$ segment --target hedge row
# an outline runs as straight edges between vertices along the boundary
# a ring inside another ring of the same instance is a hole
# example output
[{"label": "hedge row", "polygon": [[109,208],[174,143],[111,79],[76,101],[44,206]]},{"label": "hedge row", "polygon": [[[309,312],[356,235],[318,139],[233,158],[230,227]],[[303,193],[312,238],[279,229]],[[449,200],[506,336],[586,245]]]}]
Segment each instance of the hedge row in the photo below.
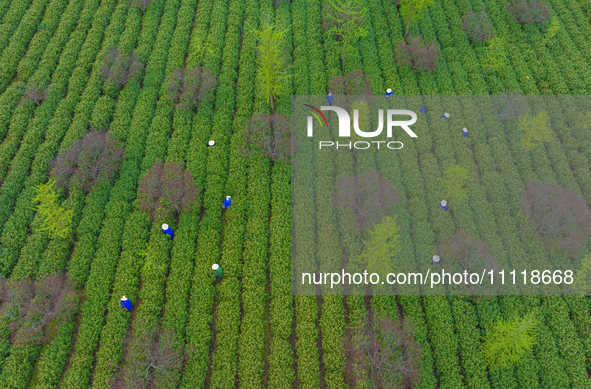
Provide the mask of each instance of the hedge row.
[{"label": "hedge row", "polygon": [[[171,127],[170,119],[173,102],[169,99],[167,91],[168,85],[168,76],[173,70],[181,67],[184,63],[197,2],[192,0],[185,0],[175,4],[179,7],[177,16],[173,13],[163,16],[162,27],[170,33],[173,27],[172,39],[167,50],[168,54],[165,71],[155,114],[150,125],[150,130],[147,137],[145,154],[141,166],[149,169],[155,160],[164,160],[164,155],[158,153],[166,150],[168,132]],[[148,329],[153,328],[158,322],[164,300],[166,280],[162,277],[161,273],[168,274],[170,249],[173,244],[169,237],[161,232],[161,222],[166,222],[176,231],[176,226],[173,219],[156,220],[151,225],[149,239],[152,251],[152,259],[160,270],[141,274],[142,288],[136,293],[137,286],[136,275],[127,279],[123,277],[115,280],[114,290],[120,290],[124,295],[126,290],[137,296],[141,304],[137,303],[135,321],[131,331],[134,337],[126,347],[132,352],[138,348],[142,333]],[[111,355],[116,354],[119,360],[124,349],[113,337],[108,335],[114,332],[119,336],[123,336],[128,328],[126,320],[123,325],[118,325],[117,328],[110,327],[108,332],[101,332],[101,346],[102,358],[97,359],[97,369],[100,361],[102,370],[98,375],[95,368],[93,387],[102,388],[107,388],[113,371],[114,364]],[[112,294],[111,303],[114,309],[118,309],[119,294]],[[135,247],[140,247],[145,241],[136,238]],[[139,174],[140,181],[145,172]],[[114,324],[118,323],[116,314]],[[133,213],[142,213],[139,209]],[[171,9],[175,5],[170,3]]]},{"label": "hedge row", "polygon": [[[127,259],[117,267],[111,302],[113,315],[107,315],[107,322],[101,333],[101,339],[96,358],[96,363],[93,375],[93,387],[106,387],[114,372],[114,367],[120,362],[123,352],[123,345],[119,340],[127,332],[129,324],[129,316],[122,313],[118,306],[119,296],[123,294],[135,302],[137,297],[142,301],[142,305],[136,305],[137,313],[136,319],[145,320],[147,325],[153,325],[155,321],[154,316],[161,312],[162,300],[164,296],[164,281],[159,271],[148,273],[142,275],[142,289],[138,292],[137,268],[135,270],[132,261],[137,261],[137,252],[144,248],[146,239],[148,235],[148,224],[144,228],[137,230],[133,227],[130,232],[129,245],[134,248],[123,252],[121,257]],[[195,11],[196,3],[191,1],[184,1],[181,5],[168,57],[167,68],[178,66],[179,61],[183,62],[187,48],[189,33],[188,29],[192,24]],[[167,273],[168,252],[171,245],[169,238],[161,233],[159,222],[152,224],[151,237],[150,241],[154,255],[153,259],[163,273]],[[136,219],[146,217],[143,212],[136,210],[131,217]],[[133,332],[136,336],[141,329],[136,326]],[[165,94],[161,94],[160,100],[169,98]],[[155,140],[149,136],[147,145]],[[173,221],[167,221],[173,227],[176,231]],[[127,347],[137,346],[136,341]],[[124,233],[124,242],[128,229]],[[163,113],[157,110],[156,115]],[[150,134],[154,133],[153,129]]]},{"label": "hedge row", "polygon": [[[219,72],[216,96],[216,107],[213,120],[194,122],[194,128],[198,128],[201,134],[191,142],[189,154],[192,160],[190,166],[199,177],[199,181],[204,191],[201,203],[205,208],[205,214],[199,228],[195,266],[195,272],[193,276],[187,332],[187,343],[196,348],[184,368],[181,388],[203,387],[208,369],[208,361],[212,334],[209,326],[212,320],[211,314],[214,300],[214,275],[211,269],[212,263],[220,263],[226,277],[224,265],[220,260],[220,239],[222,230],[221,215],[221,204],[226,195],[232,196],[233,206],[244,199],[237,198],[233,193],[223,193],[223,187],[228,166],[228,139],[231,132],[230,125],[234,113],[235,93],[240,47],[240,30],[244,6],[231,2],[229,4],[215,3],[213,20],[219,21],[208,37],[209,45],[221,45],[214,55],[206,55],[206,66],[216,74]],[[216,143],[215,147],[206,149],[208,139],[213,139]],[[228,385],[222,380],[210,384],[217,385]],[[220,290],[217,297],[222,301],[226,300]],[[233,362],[229,360],[230,368]]]},{"label": "hedge row", "polygon": [[[120,178],[112,190],[111,197],[105,208],[106,217],[98,241],[98,249],[94,258],[86,285],[86,300],[82,307],[82,315],[75,350],[70,359],[71,367],[65,373],[63,384],[69,387],[81,387],[87,385],[99,336],[103,326],[105,310],[109,300],[122,238],[124,223],[131,212],[131,203],[136,196],[137,182],[137,172],[143,158],[149,124],[152,118],[154,105],[164,77],[166,59],[179,5],[178,1],[166,1],[161,25],[148,61],[142,90],[135,108],[127,142],[125,158],[120,173]],[[154,5],[161,7],[163,3],[152,3],[154,13],[159,14]]]},{"label": "hedge row", "polygon": [[[17,76],[20,82],[26,82],[30,79],[37,82],[48,82],[62,51],[69,38],[80,15],[84,0],[79,0],[75,1],[70,1],[65,11],[60,12],[57,16],[59,23],[56,31],[52,23],[48,22],[48,28],[43,30],[35,35],[29,46],[25,57],[21,60],[17,69]],[[17,107],[17,104],[20,100],[21,96],[16,85],[11,85],[0,97],[0,139],[4,139],[13,115],[15,108],[20,109],[26,108],[30,110],[30,105],[27,107]]]},{"label": "hedge row", "polygon": [[224,388],[235,388],[238,369],[238,349],[241,318],[241,288],[243,239],[245,230],[245,221],[248,207],[245,201],[247,195],[246,190],[247,168],[239,147],[243,145],[243,130],[251,114],[254,101],[256,39],[255,30],[259,23],[259,1],[249,1],[243,10],[239,8],[235,11],[244,11],[242,31],[242,44],[240,50],[239,75],[236,86],[236,112],[232,125],[232,135],[230,142],[228,179],[225,185],[225,193],[232,193],[235,200],[225,214],[226,225],[222,226],[222,250],[219,264],[224,270],[224,280],[218,284],[217,292],[220,299],[216,308],[215,343],[211,359],[211,387]]},{"label": "hedge row", "polygon": [[[26,236],[24,232],[17,230],[23,225],[28,226],[27,222],[32,219],[30,203],[35,191],[35,186],[42,181],[46,167],[46,160],[52,156],[52,149],[61,137],[59,127],[55,125],[55,121],[50,122],[47,132],[42,126],[49,121],[49,117],[55,108],[58,95],[53,95],[53,105],[45,104],[41,107],[47,109],[43,112],[47,116],[36,117],[25,139],[36,134],[46,132],[46,141],[42,147],[36,154],[36,159],[32,169],[33,174],[29,175],[26,180],[27,190],[19,198],[17,208],[10,218],[6,226],[10,229],[5,231],[14,233],[18,239],[9,239],[11,249],[4,251],[4,258],[16,255]],[[68,53],[69,49],[77,53],[80,49],[80,56],[77,69],[88,68],[97,52],[102,38],[102,31],[105,27],[92,28],[88,34],[88,38],[84,41],[85,29],[90,27],[90,15],[87,14],[87,23],[82,23],[78,25],[81,30],[77,40],[71,41],[72,45],[65,49],[64,53],[70,55],[69,61],[65,61],[61,65],[66,67],[73,67],[76,56]],[[27,384],[29,371],[20,369],[23,359],[28,360],[34,356],[38,348],[30,347],[15,350],[8,361],[8,367],[3,372],[6,384],[17,387]],[[11,174],[7,179],[17,179],[17,174],[28,174],[28,168],[23,172],[28,164],[25,151],[22,155],[23,145],[17,157],[23,157],[20,167],[22,171],[11,170]],[[76,96],[61,101],[56,112],[62,112],[75,104]],[[106,3],[99,10],[95,16],[110,16],[114,3]],[[84,79],[72,76],[70,87],[75,90],[85,87]],[[69,80],[60,79],[54,76],[54,87],[64,89]],[[9,274],[15,261],[13,256],[8,266],[4,262],[5,274]],[[30,137],[31,143],[40,141]],[[25,366],[32,366],[32,364],[25,364]],[[7,236],[3,235],[4,242]],[[16,175],[11,175],[16,171]],[[21,374],[17,373],[17,368]]]},{"label": "hedge row", "polygon": [[[36,115],[30,123],[19,150],[12,162],[10,172],[3,184],[0,196],[3,206],[0,210],[0,223],[3,227],[2,242],[5,249],[1,259],[3,274],[10,274],[17,258],[17,253],[26,238],[28,226],[34,215],[30,205],[35,193],[35,187],[46,180],[49,168],[47,160],[52,158],[67,128],[64,118],[72,113],[88,80],[88,71],[98,52],[103,36],[105,27],[104,20],[111,15],[115,1],[113,0],[97,10],[94,4],[87,4],[72,38],[64,50],[62,60],[53,75],[51,94],[36,111]],[[86,32],[93,18],[93,28]],[[66,91],[68,85],[68,94],[62,99]]]},{"label": "hedge row", "polygon": [[18,0],[10,3],[10,7],[5,15],[0,28],[0,56],[8,46],[11,38],[23,19],[23,17],[29,9],[33,0]]},{"label": "hedge row", "polygon": [[[12,79],[19,63],[25,53],[33,35],[38,30],[38,26],[42,27],[41,31],[52,26],[47,24],[53,22],[53,28],[55,28],[60,15],[66,5],[65,1],[54,2],[48,5],[48,0],[35,0],[23,17],[18,27],[13,33],[8,47],[2,53],[0,60],[0,66],[3,70],[0,76],[0,93],[4,92],[7,86]],[[43,16],[43,23],[40,23]]]}]

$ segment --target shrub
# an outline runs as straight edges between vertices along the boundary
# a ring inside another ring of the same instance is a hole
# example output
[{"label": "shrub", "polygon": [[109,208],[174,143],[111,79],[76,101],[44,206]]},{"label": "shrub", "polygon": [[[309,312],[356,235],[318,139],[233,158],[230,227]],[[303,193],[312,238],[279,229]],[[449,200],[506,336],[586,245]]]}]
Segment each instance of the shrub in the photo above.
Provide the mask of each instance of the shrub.
[{"label": "shrub", "polygon": [[488,20],[486,10],[483,5],[479,13],[476,13],[470,10],[466,10],[463,20],[463,27],[466,32],[470,38],[470,42],[472,43],[477,40],[484,42],[485,41],[493,38],[495,34],[492,30],[492,25]]},{"label": "shrub", "polygon": [[[492,254],[485,242],[464,233],[461,229],[457,229],[451,239],[439,246],[437,252],[455,272],[462,273],[466,270],[469,274],[474,273],[481,274],[485,269],[487,272],[492,270],[496,274],[502,269]],[[473,295],[492,295],[496,290],[496,286],[484,283],[483,285],[471,284],[468,288],[469,293]]]},{"label": "shrub", "polygon": [[153,0],[129,0],[129,7],[134,7],[140,9],[142,12],[142,14],[145,14],[145,11],[152,1]]},{"label": "shrub", "polygon": [[132,345],[123,366],[119,368],[109,386],[115,389],[123,388],[154,389],[166,387],[176,387],[179,383],[179,377],[176,373],[187,359],[188,350],[180,346],[172,329],[162,330],[161,325],[153,326],[141,320],[137,325],[140,334],[134,336],[130,336],[124,342]]},{"label": "shrub", "polygon": [[189,212],[196,201],[196,198],[200,190],[194,183],[192,175],[190,171],[184,169],[183,164],[170,162],[164,163],[158,160],[148,171],[141,181],[139,188],[139,205],[142,210],[149,215],[151,222],[156,216],[160,219],[166,218],[175,212]]},{"label": "shrub", "polygon": [[504,94],[493,97],[493,113],[495,113],[500,121],[512,120],[516,119],[524,113],[528,109],[527,98],[518,91],[510,92],[505,92]]},{"label": "shrub", "polygon": [[277,114],[258,114],[251,117],[248,124],[243,133],[246,146],[242,147],[243,155],[250,157],[254,155],[263,155],[269,158],[273,161],[284,162],[289,162],[290,156],[290,125],[286,116]]},{"label": "shrub", "polygon": [[129,82],[137,79],[139,71],[145,66],[139,59],[138,55],[132,52],[131,54],[127,55],[113,46],[105,53],[104,59],[104,63],[100,70],[100,75],[103,79],[103,82],[110,82],[119,86],[124,86]]},{"label": "shrub", "polygon": [[384,316],[378,320],[371,312],[360,326],[348,330],[345,339],[345,347],[348,363],[347,376],[352,386],[360,385],[367,376],[373,388],[411,388],[417,385],[420,379],[420,370],[419,366],[422,356],[422,352],[413,335],[414,331],[412,324],[408,316],[398,323],[389,317]]},{"label": "shrub", "polygon": [[57,185],[66,188],[72,187],[81,188],[88,192],[94,188],[100,182],[112,180],[114,173],[120,168],[124,154],[124,149],[118,145],[116,140],[107,132],[101,132],[93,130],[85,135],[85,137],[73,144],[71,148],[64,153],[58,155],[50,164],[52,168],[50,176],[55,179]]},{"label": "shrub", "polygon": [[435,41],[423,41],[421,37],[417,36],[413,36],[408,39],[408,43],[404,41],[399,42],[397,46],[397,53],[395,60],[399,63],[405,64],[411,67],[415,71],[423,73],[434,70],[436,67],[437,61],[440,56],[440,51]]},{"label": "shrub", "polygon": [[19,91],[22,97],[20,104],[23,105],[29,102],[35,102],[36,106],[40,106],[41,102],[45,100],[49,97],[51,90],[50,88],[43,87],[37,84],[33,83],[29,83],[28,85],[20,84],[18,86]]},{"label": "shrub", "polygon": [[549,11],[547,6],[540,0],[513,0],[511,3],[507,4],[507,11],[517,20],[522,23],[531,23],[536,22],[541,23],[545,21],[549,18]]},{"label": "shrub", "polygon": [[171,100],[175,101],[179,109],[188,109],[192,107],[197,108],[199,102],[207,102],[211,97],[211,93],[216,84],[216,79],[213,73],[203,68],[197,69],[178,69],[173,71],[168,87]]},{"label": "shrub", "polygon": [[377,170],[342,178],[337,183],[334,205],[348,210],[355,214],[357,223],[357,227],[360,231],[364,231],[370,227],[375,222],[380,222],[388,213],[390,207],[401,199],[392,183],[383,178]]},{"label": "shrub", "polygon": [[530,182],[526,187],[521,202],[521,206],[535,232],[539,235],[548,249],[555,247],[567,255],[575,257],[579,254],[582,243],[588,239],[591,233],[591,214],[588,206],[584,199],[578,197],[576,192],[565,189],[557,185],[546,182],[541,184]]},{"label": "shrub", "polygon": [[29,344],[45,344],[50,341],[53,334],[47,333],[46,329],[50,324],[56,327],[68,319],[76,305],[76,294],[74,284],[66,274],[58,272],[40,279],[36,282],[26,279],[19,281],[9,281],[3,280],[0,288],[2,301],[1,312],[9,321],[8,329],[12,331],[12,342],[18,346]]}]

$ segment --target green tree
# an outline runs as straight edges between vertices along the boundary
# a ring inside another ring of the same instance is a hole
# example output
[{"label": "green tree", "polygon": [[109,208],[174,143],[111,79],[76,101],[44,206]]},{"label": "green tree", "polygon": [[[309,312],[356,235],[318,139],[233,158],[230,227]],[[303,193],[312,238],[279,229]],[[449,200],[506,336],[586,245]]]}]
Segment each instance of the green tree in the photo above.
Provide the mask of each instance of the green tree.
[{"label": "green tree", "polygon": [[400,227],[396,221],[396,217],[387,216],[378,224],[374,224],[373,229],[368,231],[370,236],[369,240],[363,240],[365,248],[361,255],[357,258],[356,262],[360,264],[371,273],[390,273],[395,271],[394,260],[396,256],[402,249],[399,240],[399,235]]},{"label": "green tree", "polygon": [[539,145],[547,142],[551,140],[551,132],[548,126],[549,118],[546,111],[542,111],[533,116],[528,109],[525,113],[518,117],[518,131],[522,131],[524,133],[521,139],[522,152],[518,161],[519,164],[524,154],[532,150]]},{"label": "green tree", "polygon": [[448,203],[455,202],[460,202],[465,199],[469,191],[464,187],[468,178],[468,171],[465,167],[458,165],[454,165],[446,169],[444,173],[446,177],[442,179],[442,183]]},{"label": "green tree", "polygon": [[407,24],[406,30],[404,36],[405,37],[408,35],[410,26],[412,22],[415,22],[421,19],[428,7],[434,4],[434,0],[399,0],[400,10],[401,15],[403,19]]},{"label": "green tree", "polygon": [[195,63],[200,64],[203,60],[206,53],[213,54],[213,49],[211,48],[209,43],[203,43],[201,39],[195,39],[190,46],[190,53],[195,59]]},{"label": "green tree", "polygon": [[521,318],[517,317],[507,321],[502,319],[496,322],[493,326],[483,345],[482,350],[487,364],[491,367],[506,367],[518,362],[525,351],[531,349],[536,342],[536,331],[538,323],[531,313]]},{"label": "green tree", "polygon": [[146,242],[146,248],[142,251],[137,253],[142,259],[137,262],[142,266],[140,273],[145,275],[146,273],[155,269],[159,271],[162,276],[166,279],[166,276],[162,272],[159,266],[154,260],[154,252],[150,244]]},{"label": "green tree", "polygon": [[506,42],[504,37],[495,36],[491,39],[487,40],[488,44],[486,48],[486,56],[482,60],[482,65],[485,70],[484,79],[486,78],[488,71],[491,67],[496,70],[500,69],[506,62],[506,52],[505,48]]},{"label": "green tree", "polygon": [[557,33],[560,29],[560,24],[557,18],[555,17],[554,16],[551,20],[547,31],[542,42],[542,45],[546,45]]},{"label": "green tree", "polygon": [[33,203],[39,203],[33,209],[39,214],[42,219],[42,227],[36,231],[47,231],[50,237],[58,236],[63,238],[67,236],[74,242],[71,236],[71,225],[73,214],[73,210],[67,210],[57,204],[58,195],[55,188],[55,181],[52,179],[45,184],[39,185],[36,189],[36,196],[33,200]]},{"label": "green tree", "polygon": [[270,101],[271,111],[275,112],[275,101],[279,95],[285,93],[286,81],[288,77],[286,70],[287,65],[284,53],[283,42],[285,31],[276,29],[276,26],[267,21],[266,25],[261,29],[256,32],[259,41],[258,50],[259,54],[257,58],[258,70],[257,77],[261,94]]},{"label": "green tree", "polygon": [[361,0],[328,0],[326,8],[325,18],[327,22],[328,30],[329,34],[335,37],[337,44],[342,47],[342,68],[345,72],[345,61],[346,49],[357,42],[361,38],[367,36],[368,30],[362,25],[367,11]]}]

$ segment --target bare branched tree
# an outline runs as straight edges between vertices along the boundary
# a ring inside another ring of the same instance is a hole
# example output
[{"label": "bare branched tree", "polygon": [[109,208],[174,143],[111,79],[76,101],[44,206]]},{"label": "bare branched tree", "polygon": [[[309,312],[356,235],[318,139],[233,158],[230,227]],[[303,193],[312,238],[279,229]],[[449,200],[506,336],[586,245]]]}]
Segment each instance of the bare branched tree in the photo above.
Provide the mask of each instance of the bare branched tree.
[{"label": "bare branched tree", "polygon": [[357,225],[360,231],[364,231],[372,227],[372,223],[379,223],[388,213],[390,207],[401,199],[392,183],[383,178],[377,170],[342,178],[337,182],[334,206],[343,208],[352,212],[356,215]]},{"label": "bare branched tree", "polygon": [[513,0],[512,2],[506,5],[508,12],[517,20],[522,23],[542,23],[549,18],[549,10],[545,3],[541,0]]},{"label": "bare branched tree", "polygon": [[142,11],[142,15],[144,15],[147,8],[153,0],[129,0],[129,7],[136,8],[140,9]]},{"label": "bare branched tree", "polygon": [[1,295],[2,303],[1,313],[9,322],[8,328],[12,331],[12,338],[13,344],[21,346],[27,344],[38,344],[47,343],[51,340],[45,330],[51,321],[56,321],[58,325],[69,317],[76,305],[76,294],[74,284],[66,274],[60,272],[47,276],[35,282],[26,279],[19,281],[2,281]]},{"label": "bare branched tree", "polygon": [[478,13],[466,9],[463,21],[463,27],[467,34],[469,35],[471,44],[472,43],[477,40],[484,42],[484,41],[494,38],[495,34],[492,30],[492,26],[487,17],[486,7],[483,5]]},{"label": "bare branched tree", "polygon": [[370,87],[370,78],[360,70],[355,70],[343,76],[335,76],[330,78],[330,90],[334,96],[334,104],[346,110],[352,115],[353,104],[363,101],[368,103],[371,101],[373,94]]},{"label": "bare branched tree", "polygon": [[[496,275],[502,268],[498,263],[485,242],[468,235],[458,228],[450,240],[440,245],[437,251],[439,255],[455,272],[462,273],[466,271],[470,274],[475,273],[480,274],[484,271],[494,271]],[[469,294],[476,295],[492,295],[496,290],[495,286],[484,283],[483,285],[475,284],[468,287]]]},{"label": "bare branched tree", "polygon": [[176,387],[179,382],[179,375],[175,373],[180,370],[192,349],[179,346],[174,333],[171,329],[164,330],[159,326],[151,326],[144,322],[139,322],[137,326],[140,332],[137,337],[128,337],[125,342],[132,345],[129,354],[123,364],[118,370],[114,378],[109,384],[112,389],[129,388],[154,389],[170,387]]},{"label": "bare branched tree", "polygon": [[144,64],[140,60],[138,55],[133,52],[128,55],[117,49],[114,45],[106,52],[104,59],[104,64],[100,69],[100,75],[103,79],[103,83],[107,81],[119,86],[123,86],[132,80],[136,80],[140,71],[144,68]]},{"label": "bare branched tree", "polygon": [[111,180],[114,174],[120,167],[124,154],[124,150],[110,134],[105,132],[91,131],[82,139],[74,143],[70,149],[63,153],[58,155],[51,163],[52,170],[49,177],[56,178],[56,185],[66,188],[71,187],[82,188],[88,192],[94,188],[98,183]]},{"label": "bare branched tree", "polygon": [[141,209],[149,215],[151,221],[156,217],[161,218],[165,218],[176,212],[189,212],[192,208],[195,202],[200,189],[194,183],[192,175],[189,170],[184,170],[183,164],[170,162],[164,163],[158,160],[148,171],[141,181],[139,187],[139,205]]},{"label": "bare branched tree", "polygon": [[570,191],[555,184],[546,182],[541,184],[530,182],[526,187],[521,202],[522,209],[528,218],[535,231],[542,239],[548,249],[557,248],[567,255],[575,257],[579,254],[582,243],[588,239],[591,233],[591,213],[585,200],[577,195],[576,191]]},{"label": "bare branched tree", "polygon": [[364,322],[357,328],[349,329],[344,341],[347,358],[351,367],[347,372],[350,383],[354,386],[361,383],[366,376],[375,389],[396,388],[411,388],[418,384],[420,377],[420,369],[419,365],[422,355],[422,351],[414,339],[412,322],[406,317],[399,323],[386,316],[379,319],[370,312]]},{"label": "bare branched tree", "polygon": [[273,161],[284,162],[289,162],[290,158],[290,125],[286,116],[278,114],[258,114],[251,117],[247,126],[244,131],[245,145],[242,149],[244,156],[263,155],[269,158]]},{"label": "bare branched tree", "polygon": [[512,120],[516,119],[528,109],[527,98],[518,91],[510,92],[505,91],[504,94],[493,96],[493,111],[501,121]]},{"label": "bare branched tree", "polygon": [[192,107],[197,108],[199,101],[207,102],[211,97],[211,93],[216,84],[216,79],[212,72],[205,70],[203,67],[198,69],[178,69],[173,71],[170,82],[168,86],[171,100],[175,101],[179,109],[188,109]]},{"label": "bare branched tree", "polygon": [[414,70],[418,72],[425,73],[429,71],[433,71],[436,67],[437,62],[440,55],[440,51],[435,41],[425,41],[419,36],[413,36],[408,38],[408,43],[403,41],[399,42],[397,46],[397,54],[395,58],[396,61],[410,66]]},{"label": "bare branched tree", "polygon": [[28,85],[20,84],[18,86],[19,91],[22,96],[22,98],[19,104],[22,105],[26,104],[28,102],[35,102],[36,106],[40,106],[41,102],[47,99],[51,92],[51,88],[44,87],[39,85],[35,83],[29,83]]}]

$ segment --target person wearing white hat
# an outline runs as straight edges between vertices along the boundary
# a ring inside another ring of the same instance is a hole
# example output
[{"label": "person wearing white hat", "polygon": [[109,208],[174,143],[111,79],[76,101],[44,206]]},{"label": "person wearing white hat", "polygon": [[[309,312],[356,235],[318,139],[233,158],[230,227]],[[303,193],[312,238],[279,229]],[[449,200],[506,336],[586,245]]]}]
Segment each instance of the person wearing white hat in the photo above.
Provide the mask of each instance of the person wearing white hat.
[{"label": "person wearing white hat", "polygon": [[171,240],[173,240],[173,231],[169,226],[168,224],[162,224],[161,229],[162,227],[162,232],[170,236]]},{"label": "person wearing white hat", "polygon": [[217,264],[213,264],[212,267],[212,269],[216,275],[218,281],[221,280],[223,273],[222,268]]},{"label": "person wearing white hat", "polygon": [[448,120],[449,116],[449,113],[445,113],[440,116],[446,120]]},{"label": "person wearing white hat", "polygon": [[133,308],[132,305],[132,304],[129,299],[125,296],[123,296],[120,300],[120,307],[126,308],[129,312]]},{"label": "person wearing white hat", "polygon": [[442,200],[440,203],[439,207],[444,210],[447,211],[448,209],[448,205],[446,200]]},{"label": "person wearing white hat", "polygon": [[434,264],[439,264],[441,261],[440,257],[438,255],[434,255],[431,260],[431,263]]},{"label": "person wearing white hat", "polygon": [[386,98],[388,99],[391,94],[393,93],[391,88],[388,88],[386,91]]},{"label": "person wearing white hat", "polygon": [[462,131],[462,133],[463,137],[467,137],[468,136],[468,132],[467,128],[463,128]]},{"label": "person wearing white hat", "polygon": [[222,208],[227,210],[228,208],[231,204],[231,197],[229,196],[227,196],[222,205]]},{"label": "person wearing white hat", "polygon": [[211,140],[208,142],[208,147],[214,146],[215,145],[215,141]]}]

